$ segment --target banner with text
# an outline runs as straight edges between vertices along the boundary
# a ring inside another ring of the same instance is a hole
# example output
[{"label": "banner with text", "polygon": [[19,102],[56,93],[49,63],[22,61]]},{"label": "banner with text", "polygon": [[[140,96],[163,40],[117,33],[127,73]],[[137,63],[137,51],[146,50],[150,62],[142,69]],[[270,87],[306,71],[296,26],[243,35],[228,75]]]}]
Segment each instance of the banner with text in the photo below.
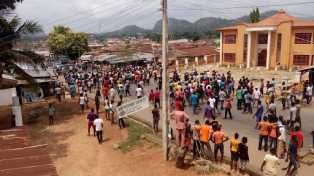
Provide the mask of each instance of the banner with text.
[{"label": "banner with text", "polygon": [[128,102],[118,107],[117,106],[117,111],[118,117],[126,117],[126,116],[136,112],[140,111],[149,107],[149,100],[147,96],[144,96],[144,97]]}]

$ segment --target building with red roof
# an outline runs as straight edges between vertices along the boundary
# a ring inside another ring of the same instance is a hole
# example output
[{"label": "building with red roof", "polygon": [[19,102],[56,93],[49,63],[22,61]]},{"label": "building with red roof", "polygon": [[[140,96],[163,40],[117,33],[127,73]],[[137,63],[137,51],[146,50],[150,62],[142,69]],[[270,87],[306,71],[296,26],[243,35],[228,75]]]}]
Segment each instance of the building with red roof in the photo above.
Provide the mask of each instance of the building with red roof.
[{"label": "building with red roof", "polygon": [[314,64],[314,21],[300,19],[290,15],[283,10],[279,10],[276,14],[256,23],[242,23],[232,26],[218,29],[220,32],[220,64],[242,65],[248,68],[253,67],[265,67],[266,69],[283,68],[287,69],[289,68],[310,66]]}]

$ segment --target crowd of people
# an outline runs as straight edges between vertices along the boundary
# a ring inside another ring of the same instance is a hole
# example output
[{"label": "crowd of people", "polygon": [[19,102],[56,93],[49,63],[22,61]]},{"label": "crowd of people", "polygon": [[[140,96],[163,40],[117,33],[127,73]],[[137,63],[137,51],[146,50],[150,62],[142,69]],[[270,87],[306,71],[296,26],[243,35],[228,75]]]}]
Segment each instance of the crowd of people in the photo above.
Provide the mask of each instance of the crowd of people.
[{"label": "crowd of people", "polygon": [[[229,119],[237,118],[233,113],[233,104],[236,110],[244,114],[250,114],[256,121],[255,127],[259,140],[257,150],[271,151],[265,157],[261,170],[267,175],[276,175],[277,171],[272,163],[277,163],[279,159],[287,158],[290,162],[287,168],[287,175],[292,175],[300,166],[297,156],[298,151],[303,145],[303,141],[301,113],[301,105],[304,99],[307,104],[311,103],[313,87],[309,82],[305,82],[301,98],[297,99],[298,93],[287,86],[287,82],[278,83],[275,79],[267,80],[261,80],[257,83],[250,80],[244,76],[236,81],[230,72],[220,74],[216,70],[199,73],[195,71],[181,75],[176,70],[172,74],[169,83],[170,115],[175,124],[172,128],[178,146],[192,152],[194,159],[204,158],[219,162],[223,161],[225,150],[224,146],[227,140],[230,144],[231,169],[238,170],[243,174],[249,161],[249,154],[248,137],[242,135],[236,131],[231,138],[225,133],[220,118]],[[116,107],[121,105],[126,97],[132,96],[139,98],[147,95],[152,105],[153,129],[155,133],[159,132],[160,111],[161,70],[159,65],[152,64],[136,65],[131,64],[123,66],[107,66],[97,72],[79,72],[75,69],[63,74],[72,98],[78,95],[79,99],[79,104],[83,113],[89,106],[90,93],[94,92],[94,101],[95,105],[87,115],[88,123],[88,136],[90,132],[90,128],[94,128],[94,133],[100,144],[103,140],[102,134],[103,122],[99,117],[99,113],[102,104],[105,112],[105,120],[111,121],[112,124],[118,123],[120,128],[126,127],[122,118],[117,116]],[[55,88],[57,98],[61,100],[63,85],[61,84]],[[289,112],[290,116],[286,117],[279,113],[279,101],[282,105],[282,109]],[[187,114],[190,107],[193,115]],[[200,120],[192,117],[194,116],[201,116]],[[251,151],[253,146],[249,146]]]},{"label": "crowd of people", "polygon": [[[81,109],[81,113],[85,113],[87,109],[91,109],[87,116],[88,135],[90,135],[90,130],[92,127],[94,136],[96,136],[100,144],[103,140],[102,132],[103,128],[103,119],[110,121],[113,124],[117,124],[121,129],[126,127],[123,117],[119,117],[116,108],[120,106],[124,101],[125,98],[133,96],[141,98],[148,94],[149,89],[145,90],[147,85],[154,84],[156,88],[150,92],[152,93],[149,99],[156,107],[152,112],[154,113],[154,128],[155,132],[158,132],[158,127],[160,116],[159,112],[160,106],[160,91],[161,85],[160,66],[156,64],[129,64],[131,65],[117,66],[106,65],[99,69],[90,72],[86,68],[82,70],[78,67],[74,67],[70,70],[63,72],[63,75],[65,84],[62,82],[58,83],[55,88],[55,92],[56,98],[60,101],[65,95],[66,90],[67,88],[71,98],[78,97],[78,103]],[[99,112],[103,110],[104,112],[104,118],[99,118]],[[93,103],[89,103],[92,98]]]},{"label": "crowd of people", "polygon": [[[224,144],[229,138],[222,129],[223,124],[218,121],[218,117],[234,119],[234,117],[231,112],[233,101],[236,100],[236,109],[244,114],[252,114],[256,121],[256,130],[258,130],[259,140],[257,150],[271,151],[272,157],[266,155],[261,169],[265,175],[276,175],[277,171],[273,165],[267,163],[272,162],[273,156],[278,156],[277,160],[287,158],[290,162],[287,168],[287,175],[291,175],[296,172],[300,165],[297,156],[298,151],[303,145],[303,136],[301,128],[301,103],[305,100],[308,105],[311,101],[313,86],[306,81],[304,87],[301,98],[297,99],[298,95],[296,90],[289,91],[286,81],[278,84],[274,78],[268,81],[261,80],[257,85],[246,77],[242,77],[236,82],[230,72],[220,74],[216,71],[200,73],[195,71],[191,73],[187,73],[181,78],[177,72],[174,72],[170,84],[170,96],[172,108],[174,109],[170,115],[175,122],[175,129],[177,145],[188,150],[192,150],[194,158],[200,157],[210,159],[220,163],[223,159],[224,153]],[[233,139],[230,140],[231,164],[231,169],[238,169],[243,173],[249,160],[247,143],[249,137],[243,136],[240,143],[238,131],[236,132]],[[192,126],[190,120],[190,118],[183,108],[191,106],[193,116],[199,114],[203,117],[204,125],[197,118]],[[285,117],[279,113],[278,99],[282,105],[282,109],[289,112],[289,116]],[[200,114],[202,107],[204,103],[204,113]],[[218,151],[221,157],[218,160]],[[239,168],[237,164],[239,159]],[[213,146],[213,153],[211,146]]]}]

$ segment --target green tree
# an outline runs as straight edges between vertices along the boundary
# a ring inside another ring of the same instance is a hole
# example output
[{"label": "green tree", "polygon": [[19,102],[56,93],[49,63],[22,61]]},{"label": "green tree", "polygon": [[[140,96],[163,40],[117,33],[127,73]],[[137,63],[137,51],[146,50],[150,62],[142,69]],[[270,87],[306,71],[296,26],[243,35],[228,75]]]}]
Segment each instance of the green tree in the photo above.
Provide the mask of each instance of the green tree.
[{"label": "green tree", "polygon": [[253,9],[253,11],[251,11],[249,16],[250,18],[250,22],[252,23],[256,23],[260,21],[260,13],[258,8],[254,8],[256,9]]},{"label": "green tree", "polygon": [[57,55],[64,55],[73,60],[77,59],[86,52],[88,51],[88,37],[86,33],[80,33],[82,32],[77,33],[72,31],[70,28],[62,26],[55,26],[52,32],[50,34],[49,32],[48,41],[48,45],[50,49],[51,52]]},{"label": "green tree", "polygon": [[[16,16],[11,19],[7,19],[3,16],[0,16],[0,87],[3,87],[2,82],[3,78],[2,75],[4,72],[8,73],[12,73],[12,70],[14,70],[14,74],[21,76],[31,81],[31,78],[16,64],[21,63],[32,64],[36,69],[38,65],[42,65],[44,61],[44,58],[30,51],[23,51],[14,49],[14,45],[15,41],[21,39],[21,35],[22,36],[30,34],[34,34],[42,31],[41,27],[35,22],[30,21],[22,22],[21,19]],[[9,5],[7,6],[1,6],[2,10],[9,10],[15,7]],[[13,2],[12,0],[7,2]],[[3,3],[0,4],[3,5]]]}]

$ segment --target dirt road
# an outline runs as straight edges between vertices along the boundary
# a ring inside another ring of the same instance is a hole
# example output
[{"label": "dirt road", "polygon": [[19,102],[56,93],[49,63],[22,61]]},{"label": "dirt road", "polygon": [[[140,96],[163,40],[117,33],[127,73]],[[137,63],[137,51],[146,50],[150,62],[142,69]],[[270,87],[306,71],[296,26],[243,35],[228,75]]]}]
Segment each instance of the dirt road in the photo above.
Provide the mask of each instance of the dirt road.
[{"label": "dirt road", "polygon": [[62,176],[143,176],[161,176],[159,175],[168,176],[179,176],[187,175],[192,176],[197,174],[192,168],[185,170],[180,170],[175,168],[173,162],[165,162],[162,157],[162,149],[153,144],[147,142],[143,142],[133,150],[125,154],[118,150],[113,150],[113,145],[127,138],[128,134],[127,129],[122,130],[118,129],[117,125],[112,126],[109,122],[105,122],[104,129],[104,134],[105,142],[100,146],[94,136],[87,136],[87,124],[85,114],[75,114],[70,117],[57,117],[55,126],[47,126],[47,122],[41,122],[42,125],[34,125],[34,130],[38,131],[37,135],[35,134],[34,142],[45,142],[49,144],[51,153],[59,175]]}]

